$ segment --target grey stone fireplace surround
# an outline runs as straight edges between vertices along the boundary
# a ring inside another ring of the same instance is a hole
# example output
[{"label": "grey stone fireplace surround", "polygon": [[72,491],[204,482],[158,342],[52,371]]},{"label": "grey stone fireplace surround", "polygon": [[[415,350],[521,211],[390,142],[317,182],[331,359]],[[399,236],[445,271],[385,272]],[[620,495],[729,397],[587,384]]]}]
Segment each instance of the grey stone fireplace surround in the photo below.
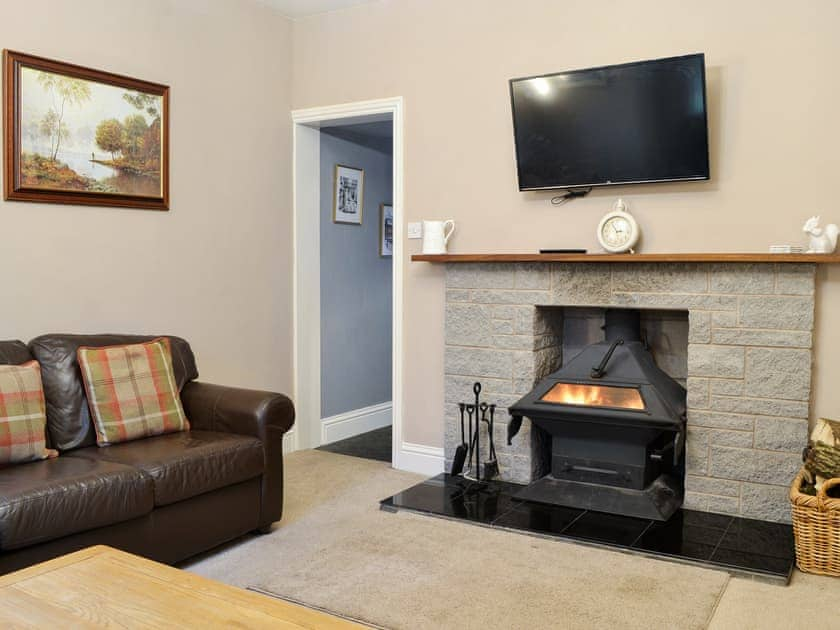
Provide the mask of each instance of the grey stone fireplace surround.
[{"label": "grey stone fireplace surround", "polygon": [[[532,389],[536,381],[558,368],[596,328],[599,307],[642,308],[656,359],[671,376],[685,382],[688,393],[688,431],[686,441],[686,508],[775,521],[789,521],[788,486],[801,465],[801,451],[807,441],[811,375],[815,264],[760,263],[446,263],[445,374],[445,453],[447,469],[461,437],[457,401],[470,401],[473,382],[483,383],[482,398],[506,408]],[[506,445],[508,414],[503,410],[496,416],[495,442],[503,480],[526,484],[546,473],[540,432],[526,420],[511,446]],[[688,327],[680,333],[679,320],[688,315]],[[572,330],[584,335],[569,339]]]}]

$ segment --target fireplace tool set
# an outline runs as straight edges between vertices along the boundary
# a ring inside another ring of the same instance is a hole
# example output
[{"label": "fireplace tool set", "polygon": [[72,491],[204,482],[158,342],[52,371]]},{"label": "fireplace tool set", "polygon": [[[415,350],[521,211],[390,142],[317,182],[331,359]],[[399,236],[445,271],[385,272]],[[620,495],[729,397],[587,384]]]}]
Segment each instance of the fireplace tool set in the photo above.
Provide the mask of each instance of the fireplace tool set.
[{"label": "fireplace tool set", "polygon": [[[494,420],[496,405],[487,403],[480,400],[481,386],[480,382],[476,382],[473,387],[475,398],[475,404],[458,403],[460,413],[461,435],[461,442],[456,449],[453,459],[451,471],[452,476],[461,475],[468,479],[479,481],[492,479],[498,476],[499,468],[494,441]],[[482,423],[486,426],[489,448],[489,459],[483,463],[483,471],[480,454],[481,432]],[[466,473],[464,469],[465,462],[467,466]]]}]

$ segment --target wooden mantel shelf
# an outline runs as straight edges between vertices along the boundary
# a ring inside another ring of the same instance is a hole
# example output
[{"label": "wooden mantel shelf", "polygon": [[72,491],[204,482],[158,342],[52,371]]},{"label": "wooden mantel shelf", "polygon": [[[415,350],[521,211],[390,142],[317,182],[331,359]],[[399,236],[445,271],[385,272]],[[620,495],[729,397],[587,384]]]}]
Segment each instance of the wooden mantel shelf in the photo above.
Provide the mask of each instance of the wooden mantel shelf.
[{"label": "wooden mantel shelf", "polygon": [[678,253],[624,254],[514,254],[454,254],[432,255],[416,254],[411,256],[411,260],[415,262],[446,263],[511,263],[556,262],[615,263],[799,263],[834,264],[840,263],[840,254],[781,254],[759,253]]}]

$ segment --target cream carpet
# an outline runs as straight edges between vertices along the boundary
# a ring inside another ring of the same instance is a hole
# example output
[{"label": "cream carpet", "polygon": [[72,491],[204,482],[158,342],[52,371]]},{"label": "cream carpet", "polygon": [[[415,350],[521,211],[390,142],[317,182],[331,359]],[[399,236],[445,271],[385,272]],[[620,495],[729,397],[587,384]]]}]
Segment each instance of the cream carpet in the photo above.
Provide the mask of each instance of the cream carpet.
[{"label": "cream carpet", "polygon": [[789,585],[785,587],[744,579],[732,578],[709,626],[709,630],[790,630],[800,628],[811,630],[840,630],[840,613],[837,606],[840,601],[840,579],[803,573],[795,570]]},{"label": "cream carpet", "polygon": [[580,628],[706,628],[730,577],[725,573],[412,514],[380,512],[377,501],[422,480],[420,476],[392,470],[387,464],[319,451],[301,451],[288,456],[286,464],[286,505],[283,520],[269,535],[244,539],[188,564],[185,569],[231,584],[253,588],[387,628],[403,629]]}]

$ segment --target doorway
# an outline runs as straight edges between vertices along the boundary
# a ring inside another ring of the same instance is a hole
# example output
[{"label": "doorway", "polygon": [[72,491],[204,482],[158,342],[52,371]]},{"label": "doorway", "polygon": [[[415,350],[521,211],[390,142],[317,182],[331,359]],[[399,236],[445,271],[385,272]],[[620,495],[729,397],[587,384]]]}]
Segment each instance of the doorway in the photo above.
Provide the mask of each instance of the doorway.
[{"label": "doorway", "polygon": [[294,262],[295,274],[294,335],[295,395],[297,418],[291,449],[316,448],[388,461],[399,468],[402,421],[402,380],[401,307],[402,301],[402,98],[395,98],[292,111],[294,143]]}]

